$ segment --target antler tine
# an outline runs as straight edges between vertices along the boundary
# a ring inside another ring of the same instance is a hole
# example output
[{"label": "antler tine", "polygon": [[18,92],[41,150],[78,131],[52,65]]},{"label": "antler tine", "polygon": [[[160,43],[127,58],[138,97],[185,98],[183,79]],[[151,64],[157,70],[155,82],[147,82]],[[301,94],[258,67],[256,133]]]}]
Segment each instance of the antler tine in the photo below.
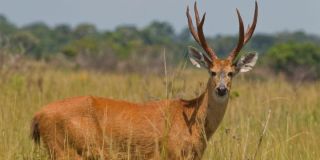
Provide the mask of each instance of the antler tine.
[{"label": "antler tine", "polygon": [[187,10],[186,14],[187,16],[189,29],[192,35],[198,44],[200,44],[200,41],[198,36],[193,26],[192,18],[191,17],[189,13],[189,6],[187,6]]},{"label": "antler tine", "polygon": [[256,27],[258,15],[258,5],[256,0],[255,3],[255,8],[253,21],[251,27],[250,24],[247,30],[245,38],[244,43],[245,44],[250,40],[253,34]]},{"label": "antler tine", "polygon": [[195,30],[193,24],[192,19],[189,13],[189,7],[188,5],[186,14],[188,19],[188,23],[189,29],[194,38],[197,42],[198,44],[202,46],[202,48],[207,52],[205,53],[209,54],[211,59],[213,59],[217,58],[216,54],[215,53],[208,45],[205,38],[202,27],[203,27],[204,22],[205,18],[205,13],[203,16],[201,20],[201,21],[198,13],[197,6],[196,2],[195,1],[194,8],[196,22],[197,32]]},{"label": "antler tine", "polygon": [[197,27],[199,39],[202,46],[205,51],[210,55],[212,59],[216,59],[217,57],[215,53],[208,45],[205,38],[203,31],[203,26],[205,19],[206,14],[204,13],[203,17],[202,17],[201,21]]},{"label": "antler tine", "polygon": [[196,26],[199,26],[200,22],[200,19],[197,7],[197,2],[195,2],[194,5],[194,10],[196,22]]},{"label": "antler tine", "polygon": [[239,22],[239,35],[237,47],[233,49],[229,57],[229,59],[233,60],[235,58],[242,48],[244,44],[244,27],[243,23],[242,18],[238,9],[236,9]]},{"label": "antler tine", "polygon": [[239,22],[239,39],[237,47],[232,51],[230,56],[228,57],[231,59],[232,59],[236,58],[238,54],[242,48],[251,38],[253,34],[256,27],[258,15],[258,5],[256,0],[255,3],[255,8],[253,21],[251,27],[249,24],[247,30],[243,38],[241,35],[242,33],[243,35],[243,28],[241,32],[240,29],[242,24],[242,29],[243,27],[243,23],[239,12],[237,8],[237,11]]}]

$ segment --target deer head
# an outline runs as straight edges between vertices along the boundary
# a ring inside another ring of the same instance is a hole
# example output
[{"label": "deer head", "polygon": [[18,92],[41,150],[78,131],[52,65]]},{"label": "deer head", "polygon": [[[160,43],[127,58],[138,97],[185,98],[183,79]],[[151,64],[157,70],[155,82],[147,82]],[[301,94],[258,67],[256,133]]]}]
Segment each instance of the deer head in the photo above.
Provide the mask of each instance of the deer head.
[{"label": "deer head", "polygon": [[243,56],[239,58],[237,58],[243,46],[249,41],[253,34],[256,26],[258,14],[258,6],[256,1],[255,4],[255,9],[253,21],[252,25],[249,25],[247,30],[245,33],[243,22],[239,11],[237,8],[237,14],[239,22],[239,36],[237,46],[230,52],[229,56],[225,59],[218,59],[217,55],[213,49],[209,47],[204,35],[203,30],[203,26],[205,19],[205,13],[202,17],[202,19],[200,19],[196,4],[195,2],[194,7],[196,26],[196,31],[189,13],[189,7],[187,7],[187,13],[188,23],[189,29],[193,37],[197,43],[201,46],[205,53],[199,51],[193,47],[189,47],[189,54],[190,60],[192,64],[199,68],[206,68],[209,72],[210,77],[208,82],[210,86],[211,85],[215,92],[215,95],[219,97],[224,97],[229,93],[231,86],[232,78],[236,75],[241,72],[245,72],[249,71],[253,68],[257,61],[258,57],[256,53],[250,53]]}]

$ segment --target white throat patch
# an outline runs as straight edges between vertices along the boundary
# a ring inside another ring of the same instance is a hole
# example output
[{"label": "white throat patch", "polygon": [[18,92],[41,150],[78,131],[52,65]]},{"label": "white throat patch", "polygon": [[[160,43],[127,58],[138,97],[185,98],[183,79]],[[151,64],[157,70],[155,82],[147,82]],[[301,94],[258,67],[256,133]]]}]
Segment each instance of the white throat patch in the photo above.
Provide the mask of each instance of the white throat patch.
[{"label": "white throat patch", "polygon": [[214,101],[215,99],[217,103],[226,103],[229,97],[229,93],[225,94],[227,95],[221,96],[217,95],[217,94],[214,90],[211,94],[211,95],[214,99]]}]

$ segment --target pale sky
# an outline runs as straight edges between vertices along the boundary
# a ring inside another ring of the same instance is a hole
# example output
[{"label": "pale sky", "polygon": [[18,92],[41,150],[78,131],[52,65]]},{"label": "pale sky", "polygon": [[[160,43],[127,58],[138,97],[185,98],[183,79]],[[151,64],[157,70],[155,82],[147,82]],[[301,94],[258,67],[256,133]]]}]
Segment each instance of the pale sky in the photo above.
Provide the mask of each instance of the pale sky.
[{"label": "pale sky", "polygon": [[[173,25],[176,31],[181,31],[187,24],[185,13],[187,4],[193,5],[194,0],[0,0],[0,14],[4,14],[8,19],[19,26],[41,21],[51,26],[64,23],[74,26],[83,22],[88,22],[96,25],[101,30],[111,30],[120,25],[127,24],[132,24],[141,27],[145,26],[154,20],[166,21]],[[260,12],[256,32],[265,33],[272,33],[284,31],[294,31],[301,30],[320,35],[320,0],[258,0]],[[245,25],[251,23],[254,9],[254,0],[198,0],[198,5],[200,13],[207,12],[206,22],[204,27],[204,31],[207,35],[226,34],[234,34],[238,32],[238,23],[235,10],[238,6],[242,14]]]}]

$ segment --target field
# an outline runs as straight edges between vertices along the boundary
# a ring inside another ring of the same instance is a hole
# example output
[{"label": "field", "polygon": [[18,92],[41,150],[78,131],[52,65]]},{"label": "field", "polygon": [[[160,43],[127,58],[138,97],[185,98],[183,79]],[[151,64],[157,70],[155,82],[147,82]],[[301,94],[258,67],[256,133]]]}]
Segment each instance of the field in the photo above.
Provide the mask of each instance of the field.
[{"label": "field", "polygon": [[[318,159],[320,155],[320,92],[320,82],[293,84],[287,82],[281,78],[251,79],[244,76],[238,76],[234,80],[231,99],[224,119],[218,130],[210,141],[203,159],[263,159],[292,160],[296,159],[307,160]],[[98,73],[86,71],[71,71],[35,68],[22,71],[1,72],[0,77],[0,159],[8,160],[23,159],[46,159],[46,154],[44,150],[37,150],[29,136],[29,128],[31,119],[34,113],[47,103],[68,97],[84,95],[91,95],[121,99],[138,102],[150,100],[162,99],[167,97],[172,98],[178,97],[189,98],[199,94],[207,80],[207,75],[205,71],[186,70],[169,72],[168,76],[159,76],[151,75]]]}]

